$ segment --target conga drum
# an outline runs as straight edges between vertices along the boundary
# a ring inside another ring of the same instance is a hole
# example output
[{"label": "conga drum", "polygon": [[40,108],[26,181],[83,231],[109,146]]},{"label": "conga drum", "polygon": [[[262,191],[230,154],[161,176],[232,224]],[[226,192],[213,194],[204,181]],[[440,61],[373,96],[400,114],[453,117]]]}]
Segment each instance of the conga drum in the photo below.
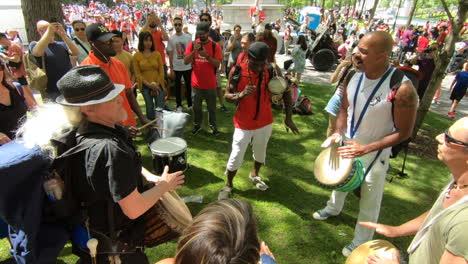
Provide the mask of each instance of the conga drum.
[{"label": "conga drum", "polygon": [[177,137],[169,137],[167,138],[158,139],[154,141],[149,145],[152,155],[155,174],[160,175],[162,174],[166,165],[168,165],[170,173],[178,171],[184,171],[188,168],[187,159],[187,144],[185,140],[181,138]]},{"label": "conga drum", "polygon": [[364,176],[363,165],[359,159],[352,159],[342,158],[337,152],[337,146],[335,145],[329,147],[322,151],[316,159],[314,165],[314,176],[320,186],[330,189],[334,189],[338,191],[347,192],[351,191],[359,187],[364,180]]},{"label": "conga drum", "polygon": [[192,221],[192,216],[189,209],[175,191],[165,193],[157,203],[145,213],[144,217],[145,229],[144,245],[147,247],[152,247],[167,242],[180,236],[184,229],[190,225]]}]

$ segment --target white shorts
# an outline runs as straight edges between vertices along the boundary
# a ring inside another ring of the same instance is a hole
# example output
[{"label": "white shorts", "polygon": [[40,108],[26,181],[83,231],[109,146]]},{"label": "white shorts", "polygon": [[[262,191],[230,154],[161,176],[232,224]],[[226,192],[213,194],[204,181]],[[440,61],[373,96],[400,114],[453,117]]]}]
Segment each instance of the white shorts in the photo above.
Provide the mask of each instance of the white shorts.
[{"label": "white shorts", "polygon": [[252,148],[253,156],[254,160],[260,163],[264,164],[266,157],[266,150],[269,139],[271,135],[272,129],[272,124],[270,124],[261,128],[253,130],[243,130],[236,127],[233,135],[232,150],[230,157],[227,164],[227,170],[232,171],[238,170],[242,164],[247,147],[250,142],[252,144]]}]

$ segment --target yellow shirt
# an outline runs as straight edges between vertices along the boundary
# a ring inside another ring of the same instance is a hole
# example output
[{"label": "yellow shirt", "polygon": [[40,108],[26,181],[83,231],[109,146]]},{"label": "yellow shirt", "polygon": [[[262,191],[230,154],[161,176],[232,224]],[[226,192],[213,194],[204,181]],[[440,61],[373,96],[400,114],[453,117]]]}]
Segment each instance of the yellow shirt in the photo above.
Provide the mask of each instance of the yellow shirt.
[{"label": "yellow shirt", "polygon": [[115,56],[113,57],[115,58],[123,63],[124,63],[125,66],[130,77],[133,75],[132,62],[133,58],[132,54],[124,50]]},{"label": "yellow shirt", "polygon": [[150,82],[156,82],[160,84],[165,89],[164,69],[161,57],[159,53],[156,51],[152,52],[150,56],[146,57],[142,52],[138,52],[134,54],[133,59],[133,67],[136,78],[138,85],[138,87],[141,91],[143,84],[143,80]]}]

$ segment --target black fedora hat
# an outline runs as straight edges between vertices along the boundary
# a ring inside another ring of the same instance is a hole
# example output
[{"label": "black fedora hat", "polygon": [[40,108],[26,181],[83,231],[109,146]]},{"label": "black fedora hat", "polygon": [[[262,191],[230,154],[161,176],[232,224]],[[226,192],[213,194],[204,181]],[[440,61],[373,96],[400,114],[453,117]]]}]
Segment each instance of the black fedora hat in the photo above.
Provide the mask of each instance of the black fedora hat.
[{"label": "black fedora hat", "polygon": [[57,82],[57,86],[62,95],[56,98],[56,102],[63,105],[74,106],[81,106],[92,105],[106,102],[111,100],[117,96],[126,87],[121,84],[113,84],[108,76],[100,66],[92,65],[85,65],[83,66],[78,66],[73,68],[68,72]]}]

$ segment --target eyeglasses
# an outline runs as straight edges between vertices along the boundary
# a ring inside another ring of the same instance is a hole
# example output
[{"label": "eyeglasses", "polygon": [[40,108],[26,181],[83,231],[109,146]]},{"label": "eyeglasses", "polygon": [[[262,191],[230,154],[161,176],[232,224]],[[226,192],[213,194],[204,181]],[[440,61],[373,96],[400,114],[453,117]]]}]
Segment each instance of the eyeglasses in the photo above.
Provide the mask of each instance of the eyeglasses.
[{"label": "eyeglasses", "polygon": [[175,23],[174,26],[181,26],[183,25],[179,23]]},{"label": "eyeglasses", "polygon": [[81,31],[85,31],[85,28],[76,28],[73,30],[77,32]]},{"label": "eyeglasses", "polygon": [[444,138],[445,144],[447,144],[451,143],[461,145],[467,147],[468,147],[468,143],[458,140],[450,136],[448,133],[449,132],[448,129],[444,132]]},{"label": "eyeglasses", "polygon": [[209,22],[209,19],[202,19],[199,21],[204,22]]}]

